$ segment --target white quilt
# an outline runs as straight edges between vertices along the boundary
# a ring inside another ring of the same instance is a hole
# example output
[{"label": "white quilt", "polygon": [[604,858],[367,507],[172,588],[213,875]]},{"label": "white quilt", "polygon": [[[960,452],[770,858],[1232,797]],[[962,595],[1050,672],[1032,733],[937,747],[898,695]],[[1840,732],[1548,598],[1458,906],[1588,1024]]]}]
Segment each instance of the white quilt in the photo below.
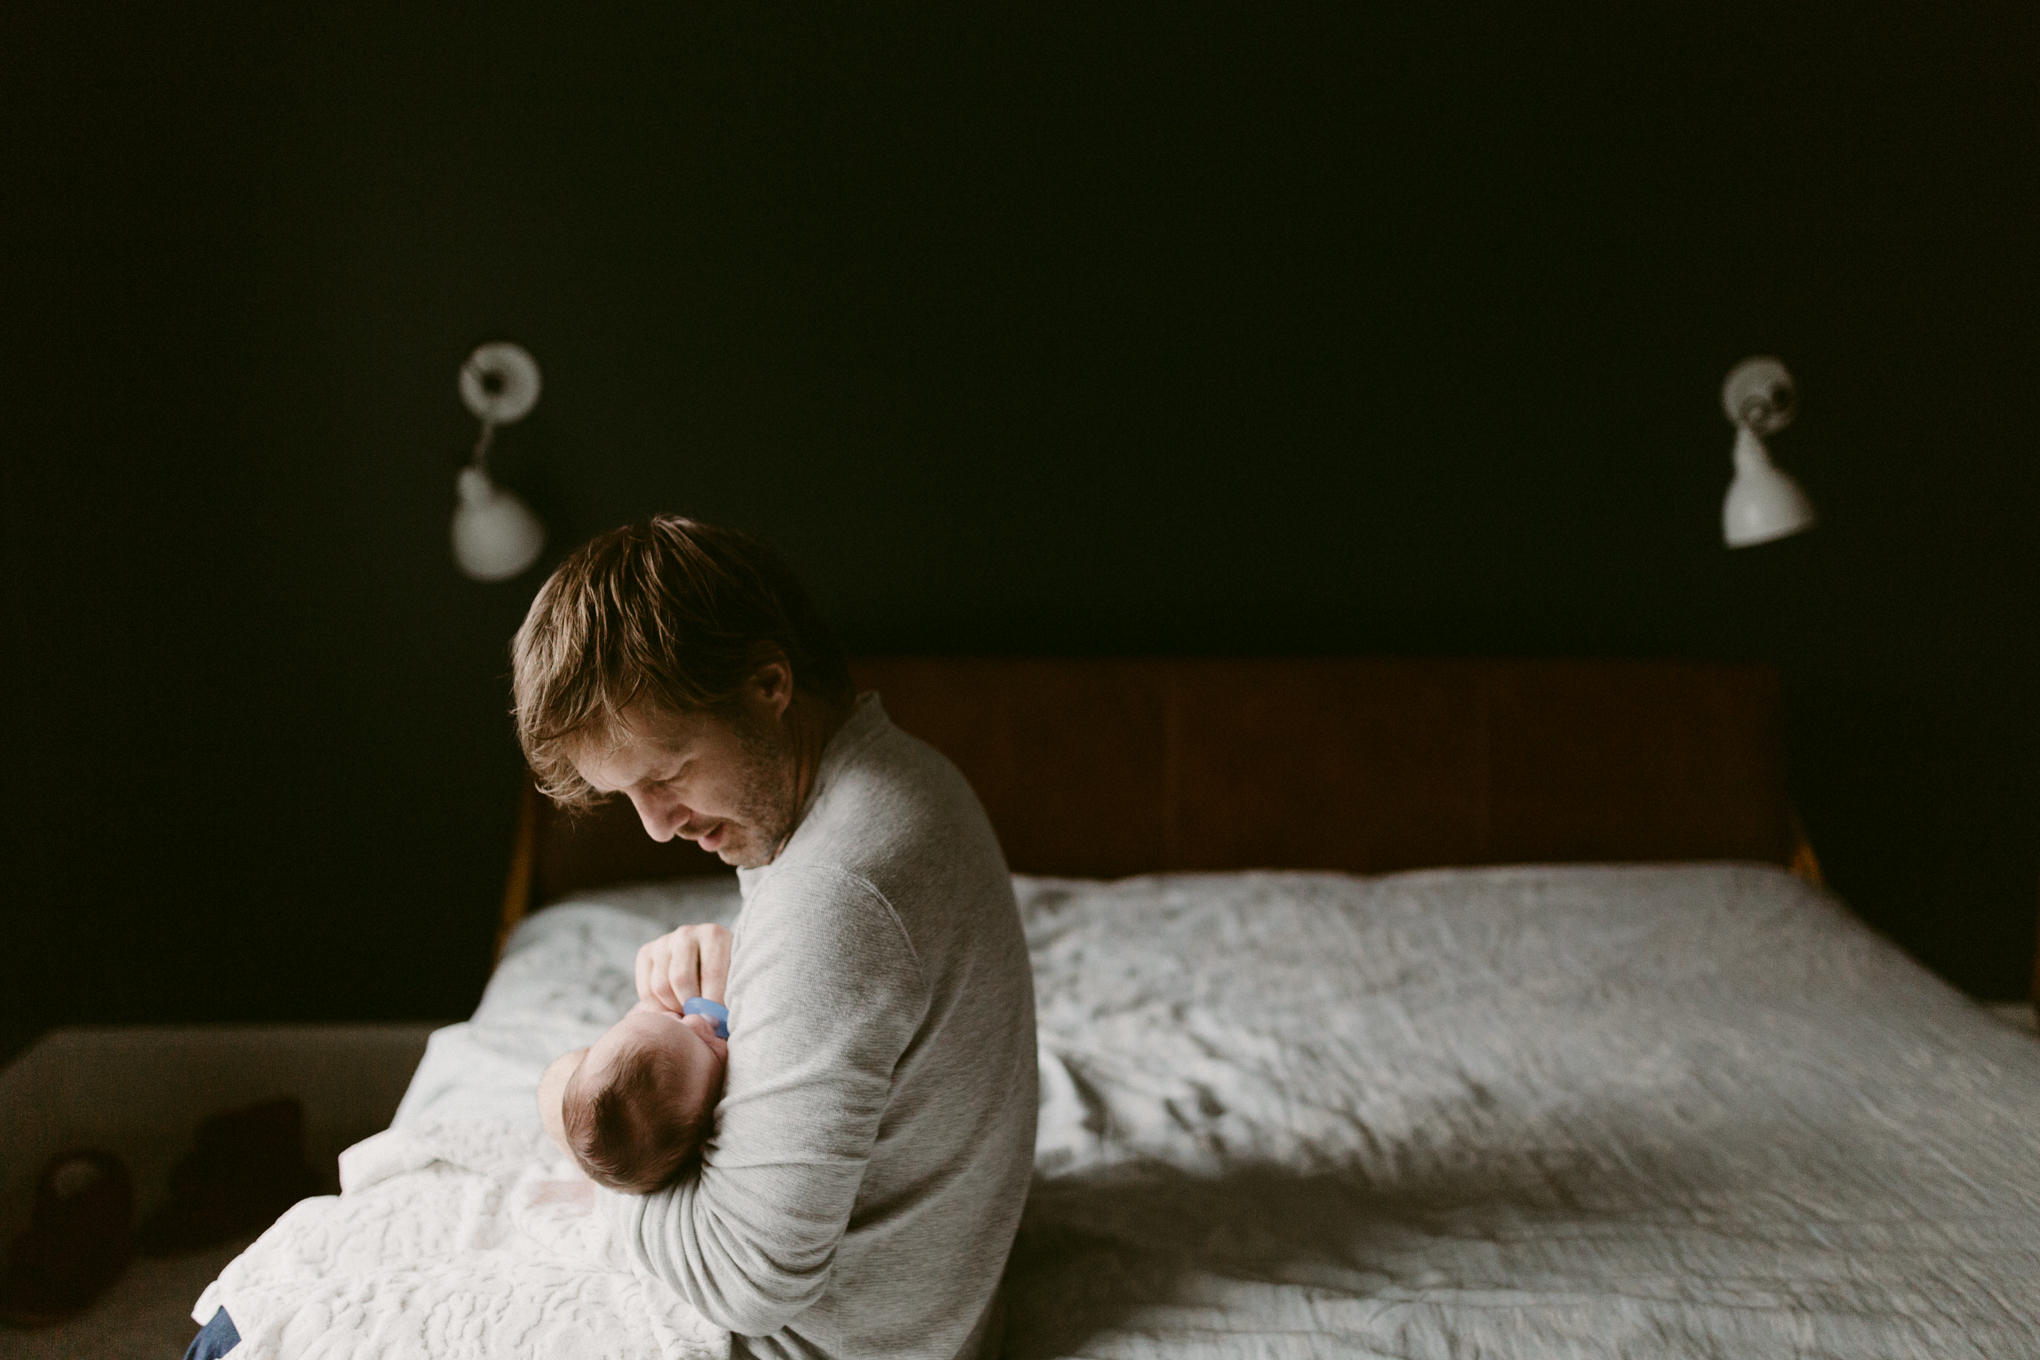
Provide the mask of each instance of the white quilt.
[{"label": "white quilt", "polygon": [[[1855,922],[1837,903],[1772,868],[1731,865],[1431,872],[1369,879],[1309,874],[1165,876],[1110,883],[1018,881],[1037,974],[1043,1082],[1036,1182],[1008,1278],[1008,1360],[1263,1357],[2040,1357],[2040,1042],[2000,1025]],[[522,926],[473,1021],[437,1034],[398,1117],[399,1131],[457,1119],[515,1120],[535,1131],[530,1093],[545,1060],[590,1037],[629,1003],[634,948],[674,922],[732,915],[733,884],[620,893],[540,913]]]},{"label": "white quilt", "polygon": [[663,1286],[636,1278],[593,1207],[593,1186],[538,1130],[483,1120],[422,1121],[387,1131],[350,1148],[340,1157],[341,1194],[301,1200],[228,1267],[193,1308],[198,1321],[224,1305],[241,1336],[235,1360],[343,1360],[367,1355],[386,1360],[486,1360],[537,1355],[552,1360],[728,1360],[730,1339]]}]

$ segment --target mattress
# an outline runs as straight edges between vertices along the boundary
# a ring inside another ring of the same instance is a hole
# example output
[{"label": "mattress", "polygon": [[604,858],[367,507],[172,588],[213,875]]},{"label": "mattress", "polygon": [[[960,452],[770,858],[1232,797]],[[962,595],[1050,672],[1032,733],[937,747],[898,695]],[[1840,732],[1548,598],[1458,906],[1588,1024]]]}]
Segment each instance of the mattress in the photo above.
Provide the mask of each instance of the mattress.
[{"label": "mattress", "polygon": [[[1999,1024],[1808,885],[1764,865],[1462,869],[1378,877],[1284,873],[1160,876],[1112,882],[1016,879],[1036,971],[1042,1085],[1036,1181],[1007,1276],[1007,1357],[1685,1356],[1916,1357],[2040,1355],[2040,1042]],[[520,926],[473,1020],[435,1034],[397,1119],[534,1119],[531,1089],[548,1058],[591,1039],[631,1002],[634,949],[680,921],[736,919],[734,883],[698,882],[617,890],[545,910]]]}]

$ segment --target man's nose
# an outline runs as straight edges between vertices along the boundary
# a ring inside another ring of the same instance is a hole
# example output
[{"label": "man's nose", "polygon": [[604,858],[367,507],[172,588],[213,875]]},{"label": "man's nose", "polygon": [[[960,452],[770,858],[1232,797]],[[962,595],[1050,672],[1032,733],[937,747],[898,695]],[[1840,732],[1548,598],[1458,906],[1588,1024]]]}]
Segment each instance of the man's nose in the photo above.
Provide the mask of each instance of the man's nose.
[{"label": "man's nose", "polygon": [[648,836],[655,841],[663,842],[671,841],[678,827],[688,824],[691,816],[690,810],[676,800],[662,799],[654,794],[633,792],[629,795]]}]

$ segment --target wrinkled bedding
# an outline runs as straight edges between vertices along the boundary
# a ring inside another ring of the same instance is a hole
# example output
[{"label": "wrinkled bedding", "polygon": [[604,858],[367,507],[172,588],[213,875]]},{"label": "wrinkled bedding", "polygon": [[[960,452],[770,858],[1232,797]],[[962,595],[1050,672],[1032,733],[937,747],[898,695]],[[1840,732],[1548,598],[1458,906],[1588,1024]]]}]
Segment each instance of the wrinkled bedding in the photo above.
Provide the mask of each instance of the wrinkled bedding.
[{"label": "wrinkled bedding", "polygon": [[592,1043],[635,1003],[634,962],[637,948],[680,924],[713,922],[733,926],[740,904],[734,876],[619,887],[551,907],[523,920],[512,934],[471,1020],[436,1030],[393,1119],[395,1128],[443,1117],[491,1119],[538,1126],[534,1094],[538,1077],[554,1056]]},{"label": "wrinkled bedding", "polygon": [[[1112,883],[1017,879],[1036,969],[1043,1074],[1036,1182],[1008,1278],[1008,1357],[1469,1357],[1473,1356],[1918,1357],[2040,1355],[2040,1043],[1997,1024],[1813,889],[1768,866],[1710,865],[1440,871],[1367,879],[1325,874],[1173,875]],[[436,1034],[396,1126],[468,1118],[534,1121],[530,1092],[547,1058],[590,1039],[632,1000],[630,960],[638,944],[681,920],[731,919],[734,884],[625,891],[539,913],[519,929],[473,1021]]]},{"label": "wrinkled bedding", "polygon": [[634,1277],[627,1257],[595,1212],[593,1186],[536,1128],[484,1120],[419,1121],[375,1135],[340,1155],[341,1195],[303,1199],[227,1267],[192,1310],[198,1320],[225,1306],[241,1338],[233,1353],[238,1360],[350,1360],[485,1360],[538,1355],[553,1360],[728,1360],[730,1339],[664,1286]]}]

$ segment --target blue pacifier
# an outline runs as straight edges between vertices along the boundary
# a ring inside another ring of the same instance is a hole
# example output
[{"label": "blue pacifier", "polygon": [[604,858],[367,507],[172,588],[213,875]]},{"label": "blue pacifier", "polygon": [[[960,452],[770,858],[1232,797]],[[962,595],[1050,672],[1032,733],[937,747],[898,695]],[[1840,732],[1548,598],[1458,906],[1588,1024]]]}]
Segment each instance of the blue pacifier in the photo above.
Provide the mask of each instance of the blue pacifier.
[{"label": "blue pacifier", "polygon": [[682,1015],[705,1015],[714,1022],[714,1031],[717,1037],[726,1040],[729,1036],[727,1024],[728,1010],[726,1005],[698,996],[687,999],[683,1004]]}]

